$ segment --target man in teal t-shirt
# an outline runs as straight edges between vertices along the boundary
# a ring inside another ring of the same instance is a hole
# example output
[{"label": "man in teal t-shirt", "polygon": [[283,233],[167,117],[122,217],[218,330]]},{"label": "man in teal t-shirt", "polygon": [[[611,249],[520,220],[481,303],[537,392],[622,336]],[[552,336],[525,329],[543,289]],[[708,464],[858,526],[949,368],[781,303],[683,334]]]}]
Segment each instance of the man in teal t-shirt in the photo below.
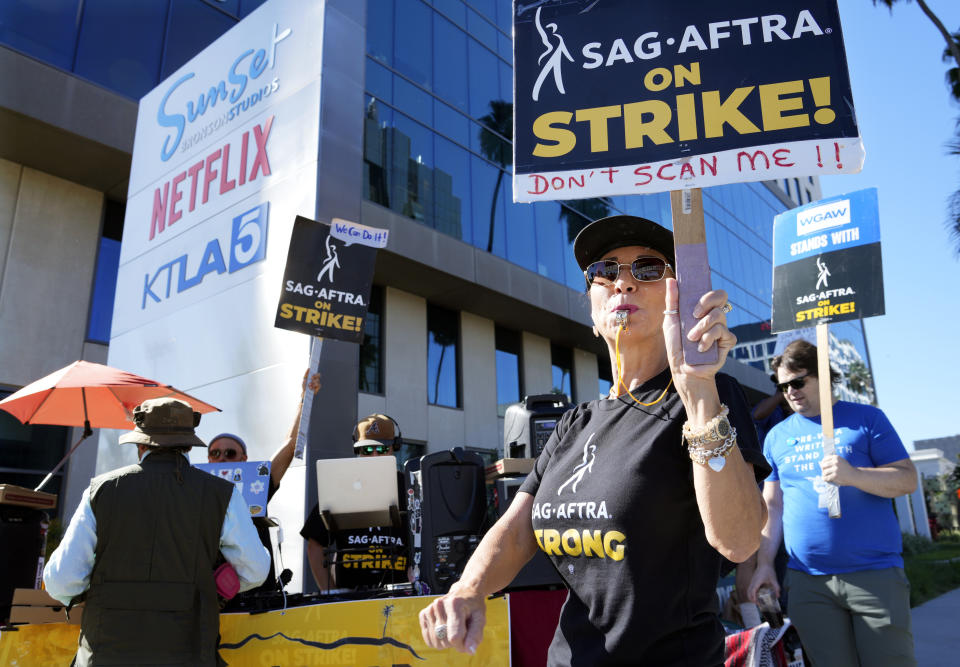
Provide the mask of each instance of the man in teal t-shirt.
[{"label": "man in teal t-shirt", "polygon": [[[886,665],[915,666],[909,604],[909,585],[903,570],[901,535],[891,499],[915,491],[918,475],[902,443],[884,413],[871,406],[835,400],[833,410],[836,455],[823,456],[819,384],[816,347],[802,340],[792,342],[772,364],[778,378],[778,387],[795,413],[772,429],[764,441],[764,454],[773,469],[763,488],[769,511],[755,573],[748,590],[754,602],[758,588],[767,585],[780,594],[772,565],[782,533],[789,557],[787,579],[790,617],[814,666]],[[821,499],[831,484],[838,487],[842,517],[831,520]],[[831,370],[831,383],[839,381],[839,374]]]}]

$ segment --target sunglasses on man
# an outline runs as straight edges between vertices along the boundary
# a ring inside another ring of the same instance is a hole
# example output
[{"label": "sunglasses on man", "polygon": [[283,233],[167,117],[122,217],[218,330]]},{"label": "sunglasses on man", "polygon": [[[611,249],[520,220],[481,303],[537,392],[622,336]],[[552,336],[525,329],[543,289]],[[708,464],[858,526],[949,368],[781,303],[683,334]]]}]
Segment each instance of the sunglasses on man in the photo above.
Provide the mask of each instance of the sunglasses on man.
[{"label": "sunglasses on man", "polygon": [[393,451],[392,445],[365,445],[357,448],[361,456],[366,456],[376,454],[382,454],[389,453]]},{"label": "sunglasses on man", "polygon": [[617,280],[621,267],[630,267],[631,275],[639,282],[655,282],[663,279],[667,268],[673,269],[671,265],[662,258],[651,256],[641,256],[629,263],[619,263],[613,259],[605,259],[589,264],[584,272],[588,287],[599,279],[611,283]]},{"label": "sunglasses on man", "polygon": [[776,384],[777,389],[779,392],[786,393],[789,387],[795,390],[800,390],[805,386],[809,373],[802,376],[792,379],[788,381]]},{"label": "sunglasses on man", "polygon": [[221,457],[225,460],[233,460],[239,457],[239,451],[232,448],[225,449],[212,449],[208,450],[208,458],[213,459],[220,459]]}]

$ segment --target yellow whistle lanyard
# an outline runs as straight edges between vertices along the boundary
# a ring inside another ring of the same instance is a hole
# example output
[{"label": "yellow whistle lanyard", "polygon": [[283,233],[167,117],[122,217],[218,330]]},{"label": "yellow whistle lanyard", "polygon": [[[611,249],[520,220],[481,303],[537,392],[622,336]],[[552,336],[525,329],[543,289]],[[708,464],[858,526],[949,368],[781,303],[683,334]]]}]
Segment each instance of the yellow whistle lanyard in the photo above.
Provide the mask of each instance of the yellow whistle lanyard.
[{"label": "yellow whistle lanyard", "polygon": [[625,328],[624,326],[618,327],[615,342],[615,359],[617,374],[617,392],[619,395],[621,386],[634,402],[642,406],[649,407],[657,404],[664,398],[672,383],[672,375],[667,385],[659,397],[651,403],[644,403],[633,396],[629,389],[623,381],[621,361],[619,350],[619,342],[621,333]]}]

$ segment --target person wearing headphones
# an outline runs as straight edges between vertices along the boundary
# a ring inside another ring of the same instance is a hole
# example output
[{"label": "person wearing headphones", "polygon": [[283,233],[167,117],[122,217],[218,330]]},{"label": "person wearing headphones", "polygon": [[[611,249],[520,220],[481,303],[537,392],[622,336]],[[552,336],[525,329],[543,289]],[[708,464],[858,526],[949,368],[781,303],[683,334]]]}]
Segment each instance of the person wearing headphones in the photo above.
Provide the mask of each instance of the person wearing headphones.
[{"label": "person wearing headphones", "polygon": [[[299,534],[307,541],[307,554],[312,574],[321,592],[343,589],[361,590],[381,588],[387,584],[403,583],[411,580],[412,574],[408,556],[406,522],[399,528],[389,526],[342,530],[338,530],[331,534],[327,529],[315,504]],[[391,417],[381,414],[372,414],[361,420],[354,429],[353,435],[355,456],[389,456],[398,453],[403,443],[398,424]],[[398,472],[398,500],[403,498],[402,478]]]}]

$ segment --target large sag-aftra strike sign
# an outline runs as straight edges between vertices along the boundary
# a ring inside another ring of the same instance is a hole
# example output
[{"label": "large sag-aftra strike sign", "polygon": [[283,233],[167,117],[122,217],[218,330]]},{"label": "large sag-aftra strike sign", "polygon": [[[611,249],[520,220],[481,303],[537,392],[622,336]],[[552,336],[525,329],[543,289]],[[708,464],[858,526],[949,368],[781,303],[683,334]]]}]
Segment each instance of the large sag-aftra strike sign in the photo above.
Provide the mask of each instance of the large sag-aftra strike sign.
[{"label": "large sag-aftra strike sign", "polygon": [[514,121],[514,200],[523,202],[646,193],[797,176],[859,172],[864,155],[856,122],[836,1],[694,0],[672,3],[650,0],[553,0],[545,2],[515,1],[514,9],[515,116]]}]

